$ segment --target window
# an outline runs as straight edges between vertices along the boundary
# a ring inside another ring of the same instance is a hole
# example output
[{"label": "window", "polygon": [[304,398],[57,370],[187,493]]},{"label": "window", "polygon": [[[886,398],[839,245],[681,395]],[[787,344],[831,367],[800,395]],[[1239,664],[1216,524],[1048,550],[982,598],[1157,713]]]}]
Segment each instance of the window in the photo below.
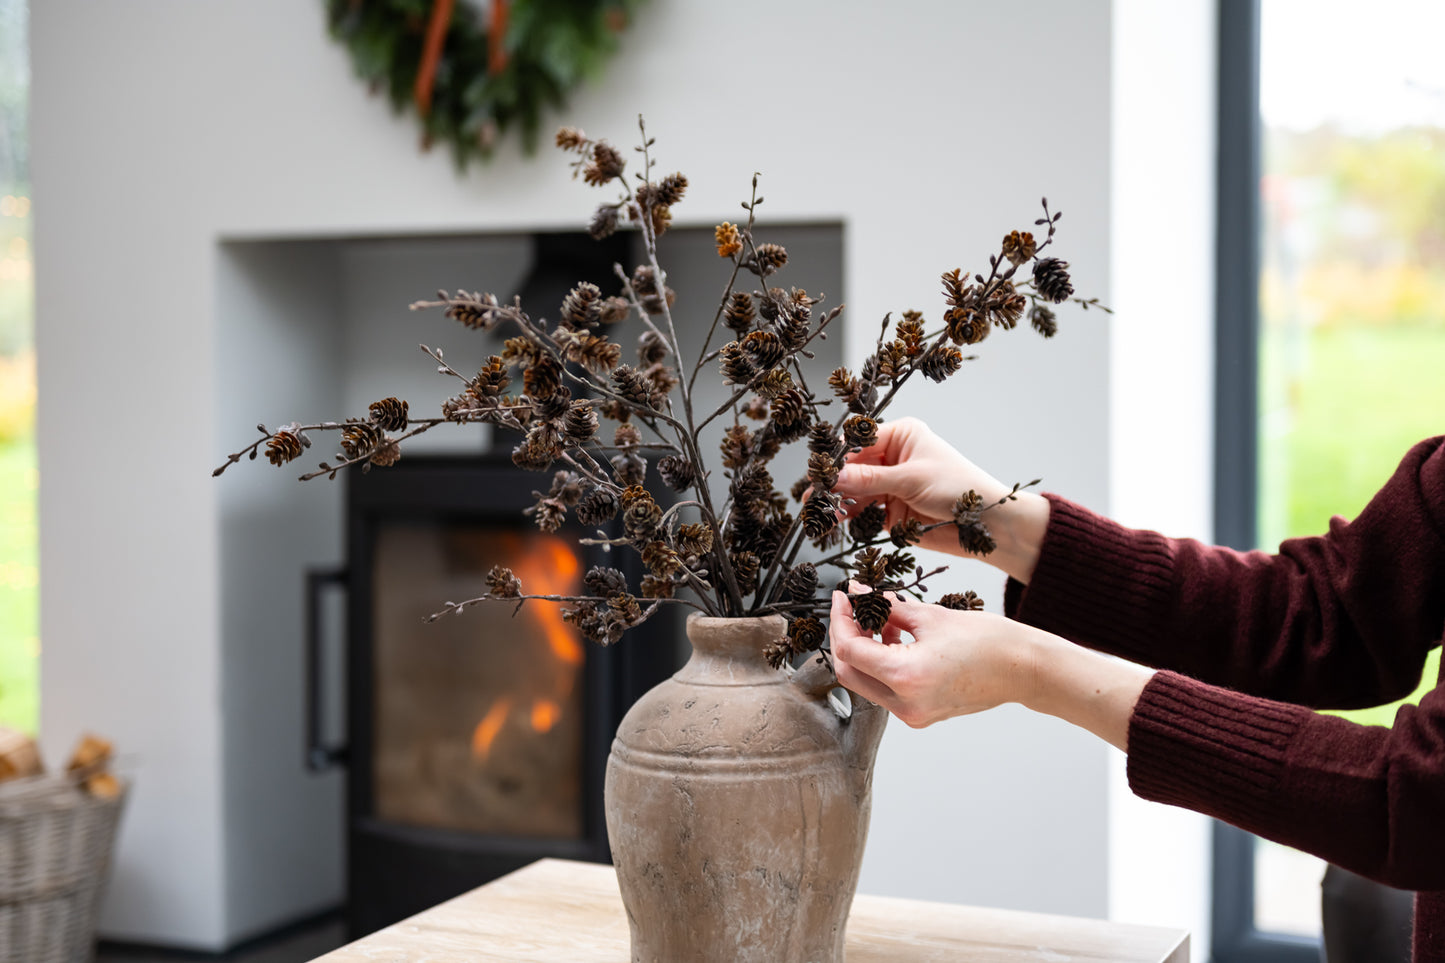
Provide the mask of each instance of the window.
[{"label": "window", "polygon": [[[1381,0],[1366,19],[1351,15],[1352,5],[1314,0],[1222,0],[1220,26],[1220,154],[1218,483],[1216,509],[1219,540],[1241,547],[1275,548],[1284,538],[1323,533],[1332,515],[1354,516],[1384,482],[1412,443],[1445,431],[1445,322],[1445,68],[1429,41],[1445,32],[1445,8],[1428,0]],[[1216,832],[1215,949],[1220,961],[1318,959],[1321,861],[1220,825]],[[1390,725],[1396,705],[1345,715],[1367,724]],[[1439,653],[1426,668],[1424,688],[1434,685]]]}]

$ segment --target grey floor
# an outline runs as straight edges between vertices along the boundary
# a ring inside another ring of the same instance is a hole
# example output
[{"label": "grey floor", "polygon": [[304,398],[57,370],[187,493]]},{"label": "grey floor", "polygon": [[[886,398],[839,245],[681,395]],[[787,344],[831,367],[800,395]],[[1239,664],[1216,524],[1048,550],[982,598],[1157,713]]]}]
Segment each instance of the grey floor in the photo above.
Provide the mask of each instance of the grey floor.
[{"label": "grey floor", "polygon": [[339,920],[333,919],[283,934],[279,937],[261,940],[249,947],[243,947],[234,953],[222,955],[210,955],[146,949],[132,946],[102,944],[94,963],[182,963],[186,961],[214,960],[218,963],[307,963],[345,944],[344,924]]}]

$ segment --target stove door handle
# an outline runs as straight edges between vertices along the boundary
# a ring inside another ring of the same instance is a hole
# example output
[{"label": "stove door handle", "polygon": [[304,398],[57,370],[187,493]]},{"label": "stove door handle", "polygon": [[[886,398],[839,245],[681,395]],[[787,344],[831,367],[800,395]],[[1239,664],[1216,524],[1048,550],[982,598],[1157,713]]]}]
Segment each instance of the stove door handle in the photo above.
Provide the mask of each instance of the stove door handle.
[{"label": "stove door handle", "polygon": [[310,772],[320,773],[346,763],[348,752],[345,744],[327,744],[322,733],[324,715],[321,592],[328,586],[348,587],[348,571],[344,568],[310,570],[306,572],[305,614],[306,702],[306,730],[305,765]]}]

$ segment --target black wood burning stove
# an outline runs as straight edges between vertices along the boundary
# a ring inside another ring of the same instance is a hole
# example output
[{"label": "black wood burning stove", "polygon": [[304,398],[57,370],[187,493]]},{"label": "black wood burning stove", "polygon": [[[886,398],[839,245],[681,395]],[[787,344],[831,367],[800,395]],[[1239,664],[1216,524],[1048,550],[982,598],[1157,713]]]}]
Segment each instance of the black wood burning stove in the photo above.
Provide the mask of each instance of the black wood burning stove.
[{"label": "black wood burning stove", "polygon": [[585,642],[553,603],[529,601],[513,615],[513,606],[493,601],[426,624],[425,615],[485,591],[484,575],[496,563],[512,567],[530,593],[582,594],[582,574],[594,563],[623,568],[634,586],[640,578],[634,555],[579,546],[573,530],[544,534],[522,513],[552,476],[518,470],[503,456],[405,459],[392,468],[348,475],[346,572],[312,575],[312,612],[318,588],[329,580],[346,582],[347,600],[347,746],[338,749],[321,744],[318,632],[310,632],[311,698],[308,764],[317,769],[343,761],[347,767],[348,924],[353,939],[545,856],[606,862],[610,860],[601,801],[605,762],[617,723],[636,698],[678,667],[678,620],[669,607],[610,649]]}]

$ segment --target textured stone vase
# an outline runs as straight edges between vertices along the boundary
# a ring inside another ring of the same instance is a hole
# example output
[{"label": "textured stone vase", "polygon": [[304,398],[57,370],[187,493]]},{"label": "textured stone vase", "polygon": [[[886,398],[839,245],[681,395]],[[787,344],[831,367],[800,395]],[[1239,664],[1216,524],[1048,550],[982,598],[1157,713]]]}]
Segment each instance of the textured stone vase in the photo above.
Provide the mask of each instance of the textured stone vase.
[{"label": "textured stone vase", "polygon": [[722,619],[693,616],[686,625],[694,653],[684,668],[641,698],[621,722],[608,762],[605,790],[608,832],[622,896],[630,920],[633,963],[737,963],[741,961],[842,963],[844,935],[865,843],[871,804],[872,766],[888,713],[854,694],[847,719],[829,703],[832,675],[814,659],[792,676],[767,666],[763,645],[785,634],[782,617]]}]

